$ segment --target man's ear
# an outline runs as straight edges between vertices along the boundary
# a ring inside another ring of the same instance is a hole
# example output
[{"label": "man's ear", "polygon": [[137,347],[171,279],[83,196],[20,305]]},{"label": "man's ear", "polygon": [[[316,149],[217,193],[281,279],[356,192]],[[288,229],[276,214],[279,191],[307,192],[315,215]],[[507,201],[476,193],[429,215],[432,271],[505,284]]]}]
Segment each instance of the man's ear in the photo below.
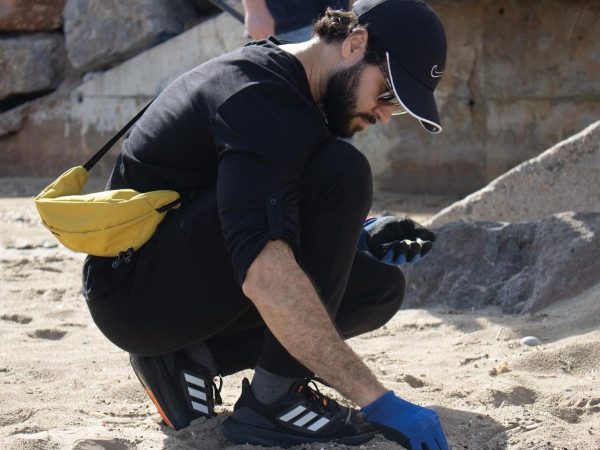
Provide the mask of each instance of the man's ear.
[{"label": "man's ear", "polygon": [[342,59],[346,60],[350,63],[353,64],[359,61],[363,58],[366,51],[368,40],[368,32],[363,29],[359,29],[352,32],[342,43]]}]

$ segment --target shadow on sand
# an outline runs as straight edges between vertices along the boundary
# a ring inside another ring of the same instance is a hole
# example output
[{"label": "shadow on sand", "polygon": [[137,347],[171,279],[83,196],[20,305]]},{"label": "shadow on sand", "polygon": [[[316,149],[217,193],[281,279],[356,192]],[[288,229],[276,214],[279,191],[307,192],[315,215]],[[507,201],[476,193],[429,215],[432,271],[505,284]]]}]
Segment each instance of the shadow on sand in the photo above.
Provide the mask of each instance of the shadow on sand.
[{"label": "shadow on sand", "polygon": [[[429,405],[440,414],[448,440],[451,449],[501,450],[507,448],[506,428],[487,415],[433,405]],[[164,426],[162,430],[165,435],[163,449],[195,449],[210,450],[233,449],[239,450],[265,448],[251,445],[238,445],[226,439],[219,429],[219,424],[230,416],[231,412],[225,412],[210,420],[200,419],[193,422],[187,429],[176,431]],[[381,435],[377,436],[362,447],[354,447],[320,444],[309,444],[292,447],[293,450],[318,450],[326,448],[344,449],[365,448],[376,450],[401,449],[401,446],[385,439]],[[487,442],[486,446],[481,447],[481,442]]]}]

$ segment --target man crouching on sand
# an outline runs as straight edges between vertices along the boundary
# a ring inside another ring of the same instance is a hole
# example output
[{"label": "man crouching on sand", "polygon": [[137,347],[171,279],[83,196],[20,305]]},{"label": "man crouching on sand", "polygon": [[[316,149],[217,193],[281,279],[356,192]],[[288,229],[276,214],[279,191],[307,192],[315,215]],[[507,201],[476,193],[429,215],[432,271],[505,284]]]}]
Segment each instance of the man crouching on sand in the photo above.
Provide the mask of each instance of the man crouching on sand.
[{"label": "man crouching on sand", "polygon": [[[136,374],[168,425],[180,430],[196,418],[212,416],[220,394],[212,379],[250,368],[256,370],[251,384],[245,379],[233,415],[222,423],[222,432],[234,442],[283,447],[307,442],[363,443],[379,432],[413,450],[448,448],[437,413],[404,400],[385,388],[343,340],[381,327],[396,313],[403,299],[405,280],[399,264],[417,259],[429,251],[435,235],[411,220],[392,217],[365,220],[372,202],[372,180],[368,160],[350,144],[336,137],[348,137],[378,122],[387,123],[393,115],[407,113],[433,134],[442,131],[433,94],[445,68],[446,36],[437,15],[421,0],[358,0],[353,12],[329,11],[315,24],[314,38],[300,44],[283,44],[272,38],[252,43],[201,65],[179,77],[164,90],[137,123],[126,140],[109,182],[109,189],[131,188],[143,192],[167,188],[182,193],[183,206],[170,212],[151,239],[127,260],[89,256],[84,265],[84,290],[93,319],[106,337],[129,353]],[[316,374],[362,409],[346,408],[319,392],[314,382]]]}]

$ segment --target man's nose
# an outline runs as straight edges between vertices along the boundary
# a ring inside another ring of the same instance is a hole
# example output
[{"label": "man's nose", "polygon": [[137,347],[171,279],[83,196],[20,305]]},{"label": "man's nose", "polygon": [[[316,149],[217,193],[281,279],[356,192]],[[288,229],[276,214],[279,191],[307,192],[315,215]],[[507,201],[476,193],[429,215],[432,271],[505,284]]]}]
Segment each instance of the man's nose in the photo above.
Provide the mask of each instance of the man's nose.
[{"label": "man's nose", "polygon": [[382,105],[378,106],[378,115],[379,119],[382,123],[387,124],[390,120],[394,111],[395,107],[391,105]]}]

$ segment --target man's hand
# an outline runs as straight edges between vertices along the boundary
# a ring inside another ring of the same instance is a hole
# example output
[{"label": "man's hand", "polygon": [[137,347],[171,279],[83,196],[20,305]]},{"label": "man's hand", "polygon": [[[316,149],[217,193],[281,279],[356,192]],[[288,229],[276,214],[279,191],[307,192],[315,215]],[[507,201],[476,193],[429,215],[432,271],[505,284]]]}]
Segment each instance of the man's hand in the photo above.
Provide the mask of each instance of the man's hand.
[{"label": "man's hand", "polygon": [[243,0],[243,3],[245,11],[245,26],[246,30],[252,39],[259,40],[275,34],[275,23],[271,14],[266,5],[265,0]]},{"label": "man's hand", "polygon": [[397,397],[393,391],[389,391],[362,409],[368,420],[378,428],[386,438],[399,443],[409,450],[448,450],[448,445],[438,416],[435,411],[416,405]]},{"label": "man's hand", "polygon": [[402,219],[392,216],[385,216],[380,218],[371,218],[366,221],[360,236],[358,248],[371,254],[380,261],[390,264],[400,265],[407,262],[415,263],[431,251],[435,238],[435,234],[411,219]]}]

